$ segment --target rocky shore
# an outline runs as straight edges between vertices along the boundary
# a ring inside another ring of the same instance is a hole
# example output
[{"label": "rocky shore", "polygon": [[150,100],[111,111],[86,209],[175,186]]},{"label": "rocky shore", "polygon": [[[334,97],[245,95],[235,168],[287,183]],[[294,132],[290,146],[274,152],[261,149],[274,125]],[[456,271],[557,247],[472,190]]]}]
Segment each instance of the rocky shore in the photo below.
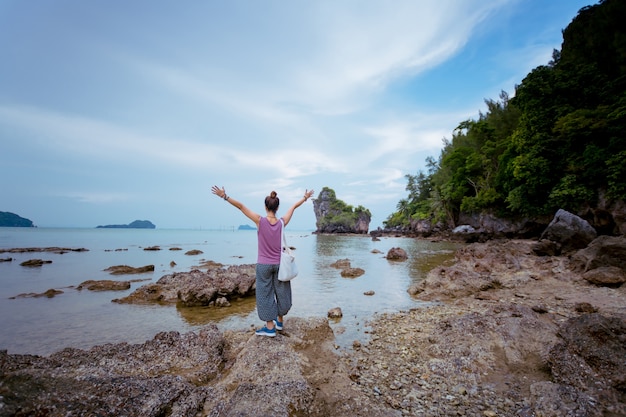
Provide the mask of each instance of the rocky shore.
[{"label": "rocky shore", "polygon": [[549,256],[537,256],[536,240],[501,240],[467,245],[458,251],[454,265],[435,268],[424,282],[408,290],[418,299],[434,302],[431,307],[377,316],[369,324],[369,341],[353,343],[352,349],[336,350],[333,332],[325,317],[305,319],[286,318],[285,330],[274,339],[255,337],[251,329],[221,332],[213,325],[193,334],[163,333],[142,344],[107,344],[87,350],[66,349],[46,357],[0,353],[0,416],[412,416],[626,416],[626,289],[623,284],[597,285],[585,278],[584,257],[568,254]]}]

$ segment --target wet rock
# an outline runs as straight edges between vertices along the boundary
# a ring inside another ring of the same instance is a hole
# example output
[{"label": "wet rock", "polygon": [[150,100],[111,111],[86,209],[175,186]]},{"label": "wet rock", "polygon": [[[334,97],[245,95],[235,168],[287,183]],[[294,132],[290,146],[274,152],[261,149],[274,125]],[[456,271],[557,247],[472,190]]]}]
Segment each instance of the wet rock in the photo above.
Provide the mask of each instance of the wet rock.
[{"label": "wet rock", "polygon": [[366,272],[361,268],[346,268],[341,271],[341,276],[345,278],[356,278],[364,274]]},{"label": "wet rock", "polygon": [[30,267],[40,267],[45,264],[49,264],[53,262],[50,260],[35,259],[31,259],[20,263],[21,266]]},{"label": "wet rock", "polygon": [[131,282],[129,281],[100,280],[88,280],[83,282],[77,286],[78,290],[86,289],[92,291],[117,291],[126,290],[131,287]]},{"label": "wet rock", "polygon": [[195,249],[193,250],[188,251],[184,254],[187,255],[192,256],[196,255],[203,254],[203,251]]},{"label": "wet rock", "polygon": [[51,298],[55,297],[56,295],[63,294],[63,291],[54,289],[49,289],[43,293],[26,293],[20,294],[16,296],[10,297],[10,299],[23,298],[38,298],[42,297]]},{"label": "wet rock", "polygon": [[149,246],[151,247],[146,247],[142,250],[147,251],[159,251],[162,249],[158,246]]},{"label": "wet rock", "polygon": [[211,267],[205,272],[198,270],[193,270],[189,272],[180,272],[166,275],[162,277],[155,283],[142,286],[126,297],[112,301],[120,303],[143,304],[149,303],[178,304],[185,306],[207,306],[221,297],[228,299],[250,296],[254,294],[256,273],[254,264],[231,266],[227,268]]},{"label": "wet rock", "polygon": [[4,249],[0,249],[0,253],[19,253],[42,252],[51,252],[55,253],[60,254],[68,252],[85,252],[90,250],[83,248],[74,248],[52,247],[33,247],[29,248],[18,248]]},{"label": "wet rock", "polygon": [[407,259],[408,259],[408,255],[404,249],[398,247],[394,247],[389,250],[386,256],[387,260],[398,261],[403,261]]},{"label": "wet rock", "polygon": [[334,268],[341,269],[350,268],[351,266],[350,260],[346,258],[347,259],[341,259],[339,260],[329,265]]},{"label": "wet rock", "polygon": [[336,307],[331,309],[330,309],[327,314],[328,317],[331,318],[340,318],[344,316],[340,307]]},{"label": "wet rock", "polygon": [[7,258],[0,258],[0,262],[12,262],[13,258],[9,257]]},{"label": "wet rock", "polygon": [[112,266],[105,269],[104,271],[108,271],[109,273],[113,275],[134,274],[138,274],[142,273],[153,272],[155,268],[154,265],[148,265],[141,267],[133,267],[125,265],[118,265],[116,266]]}]

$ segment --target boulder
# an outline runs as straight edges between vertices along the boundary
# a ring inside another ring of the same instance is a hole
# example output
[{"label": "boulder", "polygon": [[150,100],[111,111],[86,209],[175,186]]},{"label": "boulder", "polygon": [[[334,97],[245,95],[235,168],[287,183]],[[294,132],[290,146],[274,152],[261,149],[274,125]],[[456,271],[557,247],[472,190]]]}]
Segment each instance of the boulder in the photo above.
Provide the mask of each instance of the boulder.
[{"label": "boulder", "polygon": [[338,260],[330,265],[330,266],[334,268],[341,269],[350,268],[351,266],[350,260],[346,258],[347,259],[342,259]]},{"label": "boulder", "polygon": [[155,283],[142,286],[126,297],[114,300],[113,302],[133,304],[149,304],[153,303],[168,304],[177,304],[188,307],[193,306],[226,305],[223,300],[216,301],[220,298],[232,299],[249,296],[255,292],[256,265],[252,264],[232,266],[227,268],[213,267],[204,272],[196,269],[189,272],[182,272],[165,275]]},{"label": "boulder", "polygon": [[328,318],[341,318],[343,315],[342,311],[340,307],[337,307],[330,309],[327,314]]},{"label": "boulder", "polygon": [[364,274],[365,272],[363,269],[359,268],[346,268],[341,271],[341,276],[345,278],[356,278]]},{"label": "boulder", "polygon": [[605,236],[601,236],[594,240],[584,249],[577,251],[572,257],[571,264],[573,269],[584,272],[603,267],[617,267],[626,273],[626,238],[622,237]]},{"label": "boulder", "polygon": [[408,256],[405,250],[401,248],[397,247],[392,247],[388,252],[386,257],[388,260],[401,261],[408,259]]},{"label": "boulder", "polygon": [[606,286],[618,286],[626,282],[626,272],[618,267],[612,266],[608,266],[606,267],[601,267],[588,271],[583,274],[583,278],[589,282],[597,285]]},{"label": "boulder", "polygon": [[584,248],[597,237],[597,232],[587,221],[575,215],[564,210],[559,209],[553,219],[540,237],[540,239],[547,239],[559,243],[562,247],[562,251],[565,252]]}]

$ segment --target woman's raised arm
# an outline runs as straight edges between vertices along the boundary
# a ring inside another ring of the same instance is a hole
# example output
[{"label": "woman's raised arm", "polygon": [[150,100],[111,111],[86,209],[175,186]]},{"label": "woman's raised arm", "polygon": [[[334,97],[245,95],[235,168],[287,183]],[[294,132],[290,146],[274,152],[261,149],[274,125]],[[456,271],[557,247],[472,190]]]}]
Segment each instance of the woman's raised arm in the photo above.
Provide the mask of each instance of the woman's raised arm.
[{"label": "woman's raised arm", "polygon": [[212,188],[212,193],[239,209],[243,214],[255,223],[258,228],[259,225],[260,215],[247,208],[244,204],[227,195],[225,191],[224,187],[219,188],[219,187],[214,185]]},{"label": "woman's raised arm", "polygon": [[297,208],[305,202],[313,195],[314,191],[315,190],[305,190],[305,193],[303,197],[291,207],[288,209],[284,216],[282,216],[285,225],[287,225],[291,219],[296,208]]}]

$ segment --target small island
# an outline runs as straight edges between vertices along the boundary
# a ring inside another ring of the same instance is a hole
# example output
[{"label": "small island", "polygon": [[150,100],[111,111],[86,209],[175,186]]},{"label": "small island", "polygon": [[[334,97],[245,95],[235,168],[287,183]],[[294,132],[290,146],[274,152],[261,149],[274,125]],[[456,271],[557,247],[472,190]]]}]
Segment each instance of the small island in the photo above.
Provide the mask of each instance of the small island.
[{"label": "small island", "polygon": [[128,228],[135,229],[154,229],[157,227],[153,223],[147,220],[136,220],[126,225],[100,225],[95,228],[117,228],[130,229]]},{"label": "small island", "polygon": [[248,225],[240,225],[238,228],[238,230],[257,230],[256,228]]},{"label": "small island", "polygon": [[35,227],[32,221],[10,212],[4,212],[0,211],[0,227]]}]

